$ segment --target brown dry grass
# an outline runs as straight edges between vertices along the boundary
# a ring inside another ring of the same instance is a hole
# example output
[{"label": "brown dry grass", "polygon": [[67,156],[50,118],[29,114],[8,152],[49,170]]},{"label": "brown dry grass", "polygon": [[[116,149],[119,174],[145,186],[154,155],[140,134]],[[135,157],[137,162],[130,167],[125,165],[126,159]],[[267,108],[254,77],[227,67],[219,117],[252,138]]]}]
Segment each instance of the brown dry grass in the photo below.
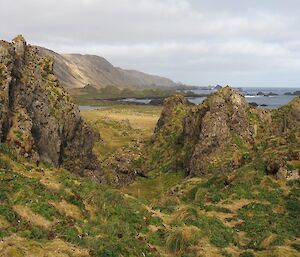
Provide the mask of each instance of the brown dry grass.
[{"label": "brown dry grass", "polygon": [[91,124],[92,127],[99,132],[102,140],[94,146],[94,150],[101,161],[105,160],[110,154],[123,147],[130,142],[142,141],[150,139],[153,133],[156,124],[160,114],[160,108],[143,106],[112,106],[107,109],[89,110],[81,112],[86,121]]},{"label": "brown dry grass", "polygon": [[52,205],[56,208],[61,212],[68,216],[72,217],[73,218],[78,219],[78,220],[83,218],[80,209],[75,205],[69,203],[64,200],[60,201],[62,202],[57,202],[51,201],[48,203]]},{"label": "brown dry grass", "polygon": [[220,207],[223,207],[228,209],[232,211],[232,212],[236,212],[237,211],[244,206],[245,206],[251,203],[268,204],[270,203],[266,201],[261,201],[245,199],[241,199],[237,200],[233,200],[235,201],[229,204],[219,204]]},{"label": "brown dry grass", "polygon": [[40,179],[40,183],[43,184],[43,185],[51,190],[56,190],[56,191],[60,189],[63,186],[55,180],[53,176],[44,176]]},{"label": "brown dry grass", "polygon": [[218,248],[212,246],[209,242],[205,240],[201,240],[201,241],[198,246],[195,246],[194,249],[191,249],[195,255],[195,256],[204,257],[221,257],[223,256],[220,252]]},{"label": "brown dry grass", "polygon": [[270,250],[268,250],[264,251],[255,253],[255,256],[260,257],[300,257],[299,252],[294,249],[289,248],[291,247],[283,246],[279,246],[274,249]]},{"label": "brown dry grass", "polygon": [[13,205],[13,210],[17,213],[24,219],[33,224],[43,228],[48,229],[52,226],[52,222],[51,222],[43,217],[35,213],[29,208],[25,206],[21,205],[15,205],[14,207]]},{"label": "brown dry grass", "polygon": [[120,122],[124,120],[128,120],[131,126],[135,129],[140,129],[148,131],[152,133],[160,115],[161,108],[153,107],[150,109],[149,107],[133,106],[123,106],[125,107],[115,106],[117,107],[112,107],[108,109],[98,110],[90,110],[81,112],[84,118],[85,118],[89,121],[94,122],[100,119],[107,118]]},{"label": "brown dry grass", "polygon": [[9,222],[7,221],[6,220],[6,219],[1,216],[0,217],[0,229],[4,229],[10,226]]},{"label": "brown dry grass", "polygon": [[226,220],[227,218],[231,218],[235,216],[235,214],[231,213],[227,213],[212,211],[207,211],[209,212],[205,212],[205,215],[209,217],[214,217],[222,221],[225,225],[229,225],[231,223],[227,224]]},{"label": "brown dry grass", "polygon": [[97,217],[97,212],[98,212],[97,208],[96,208],[90,204],[85,203],[85,208],[88,212],[89,213],[91,218],[94,219],[98,218]]},{"label": "brown dry grass", "polygon": [[4,238],[0,244],[0,257],[85,257],[90,256],[87,250],[63,241],[59,239],[55,239],[47,243],[43,243],[19,237],[15,235],[11,235],[11,236]]}]

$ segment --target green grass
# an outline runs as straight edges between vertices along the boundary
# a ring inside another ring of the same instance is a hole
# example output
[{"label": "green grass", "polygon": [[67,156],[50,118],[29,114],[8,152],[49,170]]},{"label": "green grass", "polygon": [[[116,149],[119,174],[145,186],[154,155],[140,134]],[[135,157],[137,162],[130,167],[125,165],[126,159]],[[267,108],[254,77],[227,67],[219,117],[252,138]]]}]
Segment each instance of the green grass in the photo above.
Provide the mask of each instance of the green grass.
[{"label": "green grass", "polygon": [[[140,256],[143,251],[148,256],[152,256],[151,252],[146,243],[141,243],[136,236],[140,233],[148,233],[148,224],[160,224],[159,220],[152,217],[152,215],[145,210],[141,204],[132,199],[128,199],[119,192],[106,186],[100,185],[89,180],[79,178],[65,171],[59,171],[56,176],[52,175],[55,180],[64,187],[57,191],[48,188],[41,184],[38,177],[35,178],[27,177],[13,171],[2,169],[0,176],[0,192],[1,197],[0,210],[0,215],[13,225],[1,231],[1,237],[5,237],[15,233],[24,238],[39,240],[45,240],[56,237],[79,246],[89,249],[96,254],[104,254],[107,249],[113,249],[113,253],[118,256],[122,254],[126,256],[135,255]],[[29,222],[18,214],[11,208],[15,205],[22,206],[28,206],[34,213],[54,222],[53,226],[47,229],[39,227]],[[58,202],[63,200],[78,207],[83,214],[83,220],[76,220],[68,216],[60,210],[49,204],[49,201],[53,201]],[[93,217],[86,209],[86,203],[94,208],[97,216]],[[23,172],[30,174],[32,172],[24,167]]]},{"label": "green grass", "polygon": [[148,178],[139,178],[133,183],[125,188],[120,189],[125,193],[132,195],[138,199],[144,202],[148,202],[158,200],[165,196],[166,192],[171,188],[184,180],[184,172],[170,173],[156,172],[152,172],[148,174]]},{"label": "green grass", "polygon": [[290,245],[299,252],[300,252],[300,244],[298,243],[294,243]]},{"label": "green grass", "polygon": [[[95,183],[87,179],[79,178],[66,171],[43,165],[43,172],[27,161],[16,157],[11,149],[5,144],[0,144],[0,217],[11,224],[8,228],[0,229],[0,238],[6,239],[15,234],[27,240],[33,240],[43,245],[53,239],[57,238],[88,250],[91,256],[160,256],[166,254],[173,256],[190,256],[205,255],[205,250],[218,253],[223,256],[254,256],[271,256],[283,245],[288,252],[299,251],[299,244],[294,240],[300,237],[299,214],[300,181],[279,181],[273,176],[267,175],[266,168],[268,158],[288,157],[288,168],[292,170],[298,167],[293,157],[299,146],[297,137],[289,137],[289,133],[266,141],[260,141],[253,149],[237,135],[233,140],[239,152],[247,154],[247,160],[233,171],[220,171],[215,166],[211,173],[195,178],[186,177],[184,172],[185,164],[191,149],[183,148],[182,127],[182,119],[186,114],[187,108],[178,108],[177,112],[178,116],[155,137],[156,141],[149,142],[161,108],[116,106],[106,110],[84,112],[84,116],[93,127],[101,132],[105,147],[100,143],[95,149],[101,160],[107,160],[114,155],[143,153],[143,159],[139,158],[131,165],[135,167],[140,166],[148,170],[147,177],[138,177],[135,182],[121,189],[114,189],[110,186]],[[47,228],[41,227],[27,220],[14,210],[15,205],[28,207],[34,213],[54,224]],[[61,208],[55,207],[51,202],[59,203],[63,201],[79,209],[81,214],[80,218],[70,216]],[[39,180],[46,175],[54,182],[62,186],[58,189],[49,188]],[[104,171],[111,174],[111,165]],[[136,140],[141,140],[141,144],[132,144]],[[130,122],[121,121],[125,116]],[[284,137],[285,143],[280,145]]]},{"label": "green grass", "polygon": [[255,255],[251,252],[245,252],[243,253],[242,253],[238,256],[241,257],[255,257]]},{"label": "green grass", "polygon": [[32,211],[38,214],[39,214],[49,220],[52,221],[56,218],[66,218],[61,214],[60,214],[58,210],[54,207],[46,202],[34,202],[36,203],[32,203],[30,207],[31,207]]},{"label": "green grass", "polygon": [[187,248],[196,243],[194,241],[192,238],[188,238],[192,235],[186,235],[180,230],[174,232],[169,235],[166,241],[166,245],[169,252],[173,253],[177,253],[179,252],[183,253],[187,251]]},{"label": "green grass", "polygon": [[162,247],[166,245],[167,232],[163,229],[159,229],[155,232],[150,234],[148,240],[148,241],[150,244]]}]

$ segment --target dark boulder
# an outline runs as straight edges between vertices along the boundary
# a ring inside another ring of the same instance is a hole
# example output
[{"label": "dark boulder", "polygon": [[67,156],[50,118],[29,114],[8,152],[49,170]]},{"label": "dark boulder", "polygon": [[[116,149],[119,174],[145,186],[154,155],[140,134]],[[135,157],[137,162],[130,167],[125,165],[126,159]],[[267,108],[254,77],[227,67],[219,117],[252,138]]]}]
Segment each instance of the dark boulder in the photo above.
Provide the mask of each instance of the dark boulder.
[{"label": "dark boulder", "polygon": [[258,107],[259,105],[255,102],[250,102],[249,105],[254,107]]},{"label": "dark boulder", "polygon": [[157,99],[152,99],[149,103],[149,105],[159,106],[164,104],[164,100],[166,99],[162,98],[155,98]]},{"label": "dark boulder", "polygon": [[[220,90],[206,99],[202,104],[194,106],[190,106],[180,97],[174,97],[166,99],[166,103],[157,126],[155,140],[153,149],[166,149],[165,153],[160,150],[159,155],[164,155],[169,156],[168,164],[169,162],[177,169],[184,168],[187,175],[197,175],[206,173],[213,169],[226,170],[233,170],[237,167],[245,162],[244,147],[239,148],[239,144],[246,146],[252,142],[257,132],[257,128],[249,121],[249,111],[251,108],[244,97],[237,91],[229,87],[225,87]],[[261,116],[265,117],[262,111]],[[173,152],[171,157],[169,152]],[[162,140],[164,137],[166,142]]]}]

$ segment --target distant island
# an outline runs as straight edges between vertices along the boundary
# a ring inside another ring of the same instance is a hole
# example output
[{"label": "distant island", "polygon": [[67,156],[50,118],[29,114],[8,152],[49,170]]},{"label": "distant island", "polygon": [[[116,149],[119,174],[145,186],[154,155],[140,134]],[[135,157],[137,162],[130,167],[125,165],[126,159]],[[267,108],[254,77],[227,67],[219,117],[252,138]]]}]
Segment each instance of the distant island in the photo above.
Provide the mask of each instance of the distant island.
[{"label": "distant island", "polygon": [[300,90],[292,92],[286,92],[285,95],[289,95],[298,96],[300,95]]}]

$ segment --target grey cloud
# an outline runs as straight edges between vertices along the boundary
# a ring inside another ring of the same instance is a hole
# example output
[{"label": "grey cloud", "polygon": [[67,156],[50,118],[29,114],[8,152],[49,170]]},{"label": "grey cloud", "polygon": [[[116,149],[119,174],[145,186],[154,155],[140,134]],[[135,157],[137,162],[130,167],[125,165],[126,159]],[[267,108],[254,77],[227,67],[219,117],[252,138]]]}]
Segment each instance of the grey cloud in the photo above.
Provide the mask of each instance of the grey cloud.
[{"label": "grey cloud", "polygon": [[238,86],[248,85],[283,86],[281,85],[294,86],[300,85],[298,73],[300,69],[300,35],[297,31],[300,23],[300,0],[254,0],[250,1],[240,0],[212,0],[208,1],[198,0],[57,0],[50,1],[31,0],[0,0],[0,37],[9,40],[15,35],[20,33],[24,34],[29,42],[47,47],[60,52],[74,52],[98,54],[105,57],[117,66],[137,69],[166,76],[178,81],[195,84],[219,83],[223,84],[232,83]]}]

